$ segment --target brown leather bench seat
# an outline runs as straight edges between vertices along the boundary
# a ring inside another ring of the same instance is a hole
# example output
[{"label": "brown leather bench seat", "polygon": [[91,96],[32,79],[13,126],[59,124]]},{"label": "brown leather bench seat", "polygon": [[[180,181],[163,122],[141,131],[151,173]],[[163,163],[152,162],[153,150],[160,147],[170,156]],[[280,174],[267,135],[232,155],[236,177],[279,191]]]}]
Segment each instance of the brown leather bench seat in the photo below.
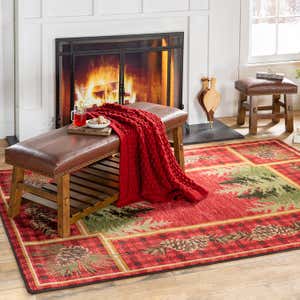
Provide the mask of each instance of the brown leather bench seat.
[{"label": "brown leather bench seat", "polygon": [[[115,202],[119,196],[119,149],[119,138],[115,133],[107,137],[79,135],[72,135],[67,133],[67,128],[65,127],[38,136],[17,144],[6,149],[6,162],[14,166],[11,187],[11,194],[9,204],[9,216],[13,218],[19,214],[22,200],[37,202],[41,205],[57,209],[57,221],[58,233],[60,237],[68,237],[70,233],[70,225],[84,217]],[[182,126],[187,118],[187,114],[181,110],[160,105],[140,102],[129,106],[151,112],[159,116],[164,123],[167,131],[172,131],[174,142],[174,154],[181,167],[184,168],[184,161],[182,139]],[[25,180],[24,173],[24,169],[27,169],[56,179],[41,186],[35,186]]]},{"label": "brown leather bench seat", "polygon": [[[109,156],[114,153],[118,152],[119,146],[119,139],[117,135],[113,133],[112,135],[107,137],[93,136],[71,135],[67,133],[67,127],[63,127],[32,138],[7,148],[5,154],[6,162],[12,165],[37,172],[53,178],[57,176],[77,170],[84,166],[88,165],[102,158]],[[181,110],[156,104],[139,102],[128,106],[135,108],[151,112],[159,116],[164,123],[167,131],[182,125],[187,120],[187,114]]]}]

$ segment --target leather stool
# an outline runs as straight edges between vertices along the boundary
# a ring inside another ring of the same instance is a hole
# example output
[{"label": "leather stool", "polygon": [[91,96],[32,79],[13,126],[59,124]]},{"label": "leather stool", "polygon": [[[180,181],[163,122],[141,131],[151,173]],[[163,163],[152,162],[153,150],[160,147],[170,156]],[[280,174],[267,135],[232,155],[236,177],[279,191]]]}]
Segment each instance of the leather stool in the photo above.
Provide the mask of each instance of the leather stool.
[{"label": "leather stool", "polygon": [[[253,135],[257,134],[257,123],[258,119],[272,119],[273,123],[278,123],[281,118],[285,118],[285,126],[287,132],[293,132],[294,128],[293,111],[293,106],[292,99],[286,95],[291,94],[297,94],[297,85],[293,82],[285,78],[281,81],[275,80],[269,80],[251,78],[235,81],[235,87],[240,93],[238,109],[237,124],[242,126],[245,122],[246,111],[249,111],[249,133]],[[272,95],[272,105],[268,106],[258,106],[258,98],[255,96],[260,96],[262,95]],[[265,113],[258,113],[258,111],[266,111],[270,110],[273,112]],[[283,102],[280,100],[283,94]],[[283,107],[283,112],[281,112],[281,107]],[[247,103],[248,97],[249,99],[249,103]]]}]

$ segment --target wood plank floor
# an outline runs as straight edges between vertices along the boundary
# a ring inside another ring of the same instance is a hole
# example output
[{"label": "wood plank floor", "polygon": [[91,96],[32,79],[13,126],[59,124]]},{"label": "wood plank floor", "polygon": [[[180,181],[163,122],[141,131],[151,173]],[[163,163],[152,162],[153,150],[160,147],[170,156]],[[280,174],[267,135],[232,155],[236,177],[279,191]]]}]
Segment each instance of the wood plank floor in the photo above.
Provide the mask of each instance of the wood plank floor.
[{"label": "wood plank floor", "polygon": [[[140,299],[169,300],[177,299],[181,300],[232,299],[300,299],[300,250],[291,251],[282,253],[205,266],[129,279],[115,281],[78,288],[52,292],[36,295],[29,295],[26,291],[16,263],[4,232],[3,225],[0,223],[0,300],[20,300],[27,299],[44,300],[65,299],[69,300],[82,299],[88,300],[93,299],[114,299],[129,300]],[[292,143],[292,135],[284,134],[284,122],[274,126],[267,122],[262,122],[257,137],[247,137],[247,139],[260,139],[276,137],[290,144]],[[5,142],[0,140],[0,169],[6,169],[9,167],[3,163]],[[231,118],[221,119],[231,126],[235,125],[235,119]],[[300,128],[300,113],[296,113],[296,127]],[[248,133],[246,126],[237,130],[244,134]],[[300,149],[300,144],[294,147]]]}]

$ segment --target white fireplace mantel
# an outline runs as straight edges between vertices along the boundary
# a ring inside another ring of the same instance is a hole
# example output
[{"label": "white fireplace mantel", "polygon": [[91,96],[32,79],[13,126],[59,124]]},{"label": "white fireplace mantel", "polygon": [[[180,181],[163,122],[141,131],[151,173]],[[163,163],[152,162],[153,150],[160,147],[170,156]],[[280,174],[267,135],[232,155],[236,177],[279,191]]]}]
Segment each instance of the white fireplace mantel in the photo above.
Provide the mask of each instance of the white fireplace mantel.
[{"label": "white fireplace mantel", "polygon": [[[16,76],[16,90],[18,102],[16,115],[18,122],[17,134],[20,140],[30,137],[53,128],[55,113],[55,39],[65,37],[109,36],[116,35],[170,32],[184,32],[185,37],[184,52],[183,101],[186,109],[189,113],[189,123],[198,123],[205,120],[203,114],[195,98],[199,90],[199,79],[208,73],[208,45],[209,9],[207,0],[194,1],[182,0],[169,0],[165,1],[149,0],[111,1],[93,0],[84,1],[78,0],[25,0],[19,0],[16,7],[17,17],[17,44],[16,53],[18,66]],[[201,27],[201,36],[198,34]]]},{"label": "white fireplace mantel", "polygon": [[[14,84],[12,80],[6,87],[7,100],[15,94],[16,102],[14,106],[10,104],[10,115],[13,116],[12,108],[15,110],[15,130],[18,138],[22,140],[47,131],[54,127],[55,107],[55,38],[67,37],[108,36],[114,35],[171,32],[179,31],[184,33],[183,102],[186,110],[189,114],[189,125],[207,121],[196,97],[200,88],[200,80],[202,76],[216,75],[219,80],[218,87],[225,97],[222,102],[218,115],[232,115],[236,109],[232,99],[236,96],[231,84],[238,77],[239,51],[238,42],[239,32],[239,10],[240,0],[226,0],[226,7],[220,7],[220,0],[84,0],[15,0],[15,68],[10,67],[11,77],[15,78]],[[0,0],[6,3],[6,8],[13,7],[10,0]]]}]

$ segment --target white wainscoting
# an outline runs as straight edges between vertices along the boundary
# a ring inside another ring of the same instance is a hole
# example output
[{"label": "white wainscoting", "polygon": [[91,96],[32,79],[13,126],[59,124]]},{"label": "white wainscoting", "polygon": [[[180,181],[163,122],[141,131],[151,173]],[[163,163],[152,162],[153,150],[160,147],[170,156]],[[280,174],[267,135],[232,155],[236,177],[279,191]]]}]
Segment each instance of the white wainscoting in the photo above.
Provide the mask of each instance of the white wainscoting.
[{"label": "white wainscoting", "polygon": [[[207,121],[197,101],[196,97],[201,85],[200,80],[202,76],[215,75],[219,76],[218,87],[223,95],[221,108],[217,115],[227,115],[233,113],[235,105],[233,82],[237,77],[239,53],[239,32],[240,0],[226,0],[226,7],[220,4],[220,0],[83,0],[15,0],[16,14],[16,95],[17,102],[16,111],[16,131],[20,141],[53,128],[55,112],[55,54],[54,47],[56,38],[61,37],[118,35],[180,31],[185,33],[183,92],[183,101],[189,114],[189,123],[194,124]],[[0,0],[7,3],[13,0]]]},{"label": "white wainscoting", "polygon": [[14,23],[13,14],[13,1],[0,0],[0,139],[10,135],[14,135],[15,129],[14,110],[15,112],[14,93],[14,40],[13,21]]},{"label": "white wainscoting", "polygon": [[78,17],[83,16],[91,16],[93,13],[93,0],[83,0],[85,1],[79,0],[43,0],[42,5],[43,3],[43,12],[44,16],[51,17],[67,17],[74,16]]},{"label": "white wainscoting", "polygon": [[[5,120],[5,113],[3,109],[5,105],[4,98],[4,57],[2,49],[0,49],[0,139],[4,138],[5,136],[3,135],[6,130],[5,125],[6,127]],[[3,44],[4,39],[2,31],[0,31],[0,45],[4,45]],[[3,24],[2,15],[0,15],[0,24]],[[0,5],[0,9],[2,8]]]},{"label": "white wainscoting", "polygon": [[209,60],[208,49],[209,30],[202,30],[205,28],[209,28],[209,17],[195,16],[191,16],[189,24],[189,63],[188,67],[189,71],[188,73],[189,93],[188,99],[189,115],[189,120],[191,124],[196,123],[199,121],[205,122],[206,120],[204,113],[198,102],[197,96],[201,87],[201,78],[207,76],[208,76],[209,66],[208,64]]},{"label": "white wainscoting", "polygon": [[42,15],[42,2],[39,0],[26,0],[26,2],[24,1],[21,3],[19,4],[22,5],[23,14],[24,18],[40,18]]},{"label": "white wainscoting", "polygon": [[237,114],[237,98],[238,96],[234,88],[234,81],[239,77],[238,70],[239,66],[240,44],[239,45],[240,37],[240,17],[239,13],[240,9],[240,0],[226,0],[226,4],[220,5],[220,0],[210,0],[210,9],[214,12],[210,18],[209,54],[209,75],[216,76],[218,88],[222,96],[222,100],[219,108],[216,113],[216,117],[223,116],[232,116]]},{"label": "white wainscoting", "polygon": [[159,0],[144,0],[143,4],[144,6],[144,12],[154,12],[173,11],[187,11],[189,8],[189,0],[163,0],[165,1]]},{"label": "white wainscoting", "polygon": [[190,0],[189,8],[192,10],[202,10],[209,9],[209,0]]},{"label": "white wainscoting", "polygon": [[95,0],[95,14],[102,14],[106,15],[119,14],[128,14],[141,13],[142,11],[142,2],[139,0],[109,0],[111,1],[103,0]]}]

